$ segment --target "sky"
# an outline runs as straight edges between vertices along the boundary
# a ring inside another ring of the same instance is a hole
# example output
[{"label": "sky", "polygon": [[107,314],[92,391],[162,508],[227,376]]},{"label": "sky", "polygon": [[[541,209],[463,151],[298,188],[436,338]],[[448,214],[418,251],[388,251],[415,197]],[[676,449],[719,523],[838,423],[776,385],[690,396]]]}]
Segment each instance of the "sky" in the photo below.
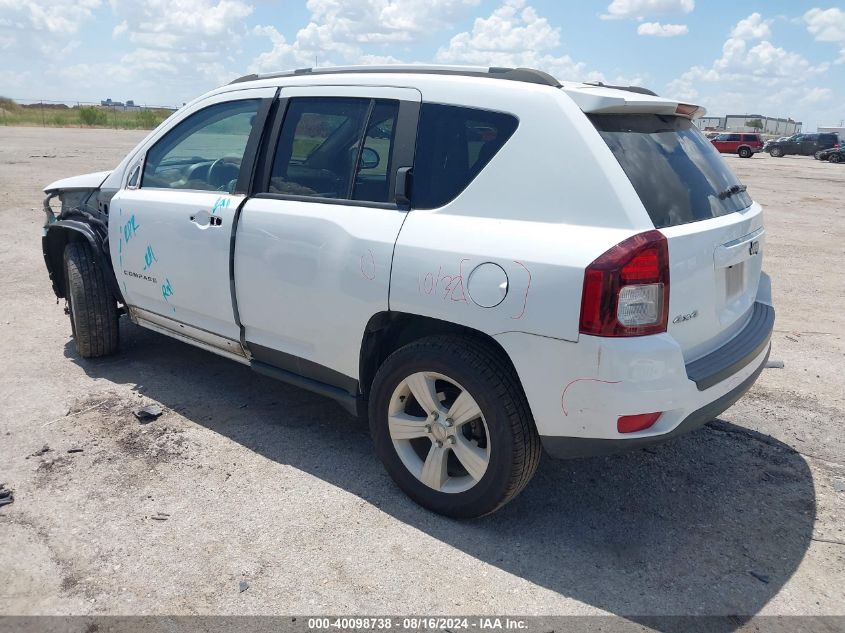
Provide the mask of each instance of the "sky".
[{"label": "sky", "polygon": [[97,101],[108,98],[142,104],[176,106],[243,74],[305,67],[354,64],[429,63],[537,67],[561,79],[643,85],[663,95],[705,106],[711,115],[742,114],[789,117],[804,123],[804,131],[814,131],[817,125],[838,125],[845,117],[845,4],[812,0],[281,0],[0,0],[0,95],[22,100]]}]

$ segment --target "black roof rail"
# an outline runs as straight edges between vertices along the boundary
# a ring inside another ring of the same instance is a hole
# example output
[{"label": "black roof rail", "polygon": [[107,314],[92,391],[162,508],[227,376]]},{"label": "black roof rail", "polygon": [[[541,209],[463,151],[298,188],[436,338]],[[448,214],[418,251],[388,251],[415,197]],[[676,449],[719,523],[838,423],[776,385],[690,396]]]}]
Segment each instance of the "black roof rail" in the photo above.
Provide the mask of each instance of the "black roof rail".
[{"label": "black roof rail", "polygon": [[316,69],[306,68],[266,74],[251,74],[243,76],[232,81],[228,85],[263,79],[271,79],[306,75],[349,74],[373,73],[432,74],[453,75],[492,78],[551,86],[558,88],[562,85],[552,76],[542,71],[528,68],[515,68],[491,67],[485,70],[470,68],[426,66],[421,65],[415,66],[391,65],[393,66],[375,66],[329,67]]},{"label": "black roof rail", "polygon": [[660,96],[653,91],[647,88],[638,86],[629,86],[609,85],[602,82],[585,82],[586,85],[626,91],[654,96]]}]

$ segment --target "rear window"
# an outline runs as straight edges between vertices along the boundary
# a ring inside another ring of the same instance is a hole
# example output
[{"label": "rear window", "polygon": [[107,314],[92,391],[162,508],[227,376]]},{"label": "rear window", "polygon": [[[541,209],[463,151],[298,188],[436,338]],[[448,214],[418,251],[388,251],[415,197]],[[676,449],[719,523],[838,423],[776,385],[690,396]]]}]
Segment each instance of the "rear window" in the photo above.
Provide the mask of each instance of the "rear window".
[{"label": "rear window", "polygon": [[417,209],[431,209],[445,205],[459,195],[480,172],[517,129],[518,120],[510,114],[465,107],[426,103],[422,105],[418,129],[412,189],[413,206]]},{"label": "rear window", "polygon": [[735,175],[713,146],[688,118],[647,114],[632,115],[589,115],[590,119],[626,173],[656,228],[669,227],[726,215],[747,208],[753,202]]}]

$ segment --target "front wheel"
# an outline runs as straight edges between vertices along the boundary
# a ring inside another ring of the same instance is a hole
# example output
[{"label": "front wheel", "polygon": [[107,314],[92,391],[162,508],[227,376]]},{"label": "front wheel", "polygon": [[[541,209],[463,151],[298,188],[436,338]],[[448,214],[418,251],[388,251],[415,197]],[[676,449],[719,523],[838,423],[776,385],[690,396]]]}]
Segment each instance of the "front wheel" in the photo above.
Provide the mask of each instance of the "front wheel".
[{"label": "front wheel", "polygon": [[828,161],[834,163],[838,163],[842,162],[842,156],[839,154],[834,153],[829,156]]},{"label": "front wheel", "polygon": [[68,302],[72,331],[77,351],[81,356],[87,358],[104,356],[114,353],[118,347],[118,313],[116,300],[108,289],[103,271],[96,263],[90,245],[85,242],[70,242],[65,248],[64,254],[65,276],[65,296]]},{"label": "front wheel", "polygon": [[434,336],[411,343],[393,353],[379,369],[372,385],[369,409],[370,425],[376,452],[391,477],[404,492],[419,504],[438,513],[457,518],[478,517],[495,511],[519,494],[535,473],[541,453],[540,441],[523,392],[512,367],[487,344],[466,337]]},{"label": "front wheel", "polygon": [[777,148],[772,148],[770,151],[770,155],[773,157],[783,157],[784,155],[783,149],[779,148],[775,147]]},{"label": "front wheel", "polygon": [[814,158],[817,160],[821,160],[821,156],[822,152],[821,150],[814,152]]}]

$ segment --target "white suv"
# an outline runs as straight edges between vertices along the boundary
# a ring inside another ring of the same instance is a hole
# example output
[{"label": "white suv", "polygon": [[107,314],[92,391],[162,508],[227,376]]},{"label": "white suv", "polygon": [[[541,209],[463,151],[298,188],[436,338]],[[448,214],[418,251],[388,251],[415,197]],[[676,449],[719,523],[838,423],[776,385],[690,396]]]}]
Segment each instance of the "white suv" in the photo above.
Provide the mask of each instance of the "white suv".
[{"label": "white suv", "polygon": [[[57,296],[67,300],[78,353],[86,357],[110,354],[118,345],[118,316],[248,365],[257,371],[337,399],[351,412],[368,413],[376,452],[397,484],[418,503],[443,514],[465,518],[492,512],[517,495],[536,471],[542,447],[553,456],[579,456],[643,446],[693,429],[718,415],[750,388],[766,362],[774,317],[768,279],[761,271],[764,234],[761,210],[692,120],[703,110],[639,89],[561,82],[530,69],[428,67],[310,69],[242,78],[210,92],[179,110],[136,147],[114,171],[56,181],[48,187],[43,252]],[[63,203],[57,218],[49,203],[57,194]]]}]

